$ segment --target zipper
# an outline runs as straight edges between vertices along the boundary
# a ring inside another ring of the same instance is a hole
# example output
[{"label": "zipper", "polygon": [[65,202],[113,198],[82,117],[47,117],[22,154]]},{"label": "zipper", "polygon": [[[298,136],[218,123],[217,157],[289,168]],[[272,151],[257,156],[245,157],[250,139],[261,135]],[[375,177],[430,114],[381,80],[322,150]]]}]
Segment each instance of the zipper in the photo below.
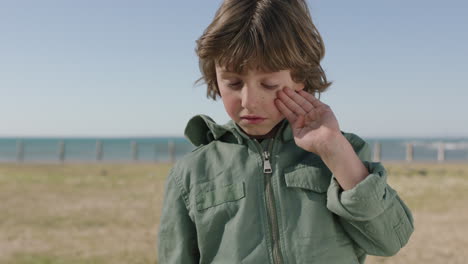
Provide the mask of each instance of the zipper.
[{"label": "zipper", "polygon": [[263,150],[261,144],[256,141],[260,148],[260,152],[263,160],[263,171],[265,178],[265,188],[267,208],[268,218],[270,223],[271,229],[273,260],[275,264],[282,264],[281,258],[282,260],[279,241],[279,230],[277,218],[276,209],[274,202],[273,189],[271,183],[271,177],[273,173],[271,165],[270,156],[272,150],[274,139],[270,139],[269,145],[267,150]]},{"label": "zipper", "polygon": [[270,153],[268,151],[264,151],[263,154],[264,171],[264,174],[270,174],[272,173],[272,169],[270,161]]}]

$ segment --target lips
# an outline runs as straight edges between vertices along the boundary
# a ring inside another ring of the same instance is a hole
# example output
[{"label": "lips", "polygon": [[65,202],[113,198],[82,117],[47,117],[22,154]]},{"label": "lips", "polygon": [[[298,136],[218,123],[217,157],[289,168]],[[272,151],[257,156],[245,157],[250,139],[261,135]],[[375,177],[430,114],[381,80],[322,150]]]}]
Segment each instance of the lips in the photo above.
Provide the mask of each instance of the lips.
[{"label": "lips", "polygon": [[245,116],[241,116],[241,120],[245,121],[245,122],[253,124],[257,124],[262,122],[267,118],[264,118],[259,116],[251,115],[247,115]]},{"label": "lips", "polygon": [[244,115],[246,116],[241,116],[241,119],[266,119],[260,116],[252,115]]}]

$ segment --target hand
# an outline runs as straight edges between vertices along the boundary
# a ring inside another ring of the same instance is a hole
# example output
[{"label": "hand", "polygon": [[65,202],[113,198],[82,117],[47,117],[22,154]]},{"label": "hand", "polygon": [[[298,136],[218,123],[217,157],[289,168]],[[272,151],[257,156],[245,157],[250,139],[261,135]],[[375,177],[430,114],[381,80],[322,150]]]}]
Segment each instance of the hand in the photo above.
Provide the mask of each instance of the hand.
[{"label": "hand", "polygon": [[291,124],[295,141],[297,145],[307,151],[313,152],[320,156],[328,167],[332,172],[343,190],[350,190],[369,175],[367,168],[362,163],[350,144],[341,133],[338,123],[330,107],[317,99],[312,94],[302,91],[296,92],[289,88],[285,88],[277,93],[278,98],[275,99],[275,103],[280,112],[284,115]]},{"label": "hand", "polygon": [[335,149],[334,143],[337,138],[342,136],[337,119],[329,106],[321,102],[311,94],[302,90],[297,92],[287,87],[277,92],[277,99],[275,99],[275,104],[279,110],[291,124],[295,142],[300,147],[307,151],[315,153],[320,156],[330,154],[329,152]]}]

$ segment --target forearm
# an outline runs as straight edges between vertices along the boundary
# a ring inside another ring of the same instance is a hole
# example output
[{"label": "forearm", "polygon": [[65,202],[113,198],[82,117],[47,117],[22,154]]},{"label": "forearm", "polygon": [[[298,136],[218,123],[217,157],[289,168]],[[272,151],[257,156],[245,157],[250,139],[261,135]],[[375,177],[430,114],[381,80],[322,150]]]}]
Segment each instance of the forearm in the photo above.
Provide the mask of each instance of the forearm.
[{"label": "forearm", "polygon": [[344,228],[353,239],[367,253],[373,255],[388,256],[393,255],[402,247],[407,243],[414,229],[412,215],[409,209],[399,197],[396,191],[386,184],[387,173],[383,166],[379,163],[375,163],[364,161],[365,167],[369,170],[369,175],[359,184],[352,189],[347,191],[341,191],[338,183],[336,179],[332,180],[327,193],[327,208],[338,216]]},{"label": "forearm", "polygon": [[351,189],[368,176],[369,172],[357,155],[349,142],[341,133],[332,137],[328,142],[319,155],[330,170],[331,170],[342,189],[347,190]]}]

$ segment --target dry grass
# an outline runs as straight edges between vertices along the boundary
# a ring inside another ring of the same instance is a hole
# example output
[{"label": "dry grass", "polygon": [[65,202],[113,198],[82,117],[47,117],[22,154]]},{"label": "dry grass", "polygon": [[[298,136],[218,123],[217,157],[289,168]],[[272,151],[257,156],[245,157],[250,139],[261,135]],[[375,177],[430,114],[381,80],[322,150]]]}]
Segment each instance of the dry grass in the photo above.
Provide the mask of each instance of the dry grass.
[{"label": "dry grass", "polygon": [[[30,264],[95,263],[156,263],[156,237],[165,178],[170,166],[166,164],[67,164],[63,165],[15,164],[0,164],[0,263]],[[411,208],[415,217],[416,230],[408,245],[392,258],[369,257],[367,263],[448,263],[453,264],[464,263],[468,256],[465,249],[468,245],[468,164],[388,163],[389,182],[396,189]]]},{"label": "dry grass", "polygon": [[142,164],[135,165],[123,164],[18,165],[8,165],[2,164],[0,170],[0,263],[39,263],[43,264],[74,263],[155,263],[156,255],[156,237],[164,180],[170,165]]}]

